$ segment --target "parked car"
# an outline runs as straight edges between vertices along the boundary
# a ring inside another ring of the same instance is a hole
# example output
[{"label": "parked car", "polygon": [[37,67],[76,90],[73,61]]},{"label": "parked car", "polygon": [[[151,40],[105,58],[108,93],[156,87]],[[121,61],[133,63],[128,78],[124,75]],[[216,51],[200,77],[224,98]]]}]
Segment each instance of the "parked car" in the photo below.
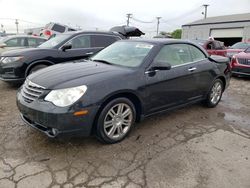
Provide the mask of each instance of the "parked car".
[{"label": "parked car", "polygon": [[227,49],[227,57],[229,57],[231,59],[234,55],[243,51],[249,47],[250,47],[250,42],[239,42],[237,43],[236,43]]},{"label": "parked car", "polygon": [[191,40],[191,41],[200,45],[207,51],[209,55],[216,55],[225,56],[227,55],[227,51],[223,43],[219,41],[215,40],[203,40],[197,39],[195,40]]},{"label": "parked car", "polygon": [[232,67],[232,71],[233,75],[240,76],[250,76],[250,48],[249,46],[246,50],[237,54],[232,57],[231,65]]},{"label": "parked car", "polygon": [[101,50],[105,47],[109,45],[118,40],[124,39],[130,36],[144,34],[136,28],[128,27],[128,32],[126,33],[118,32],[99,32],[95,31],[91,32],[78,32],[70,32],[58,35],[44,43],[37,48],[24,49],[18,50],[14,50],[7,52],[1,54],[0,65],[0,79],[7,82],[22,83],[28,75],[42,68],[59,63],[86,58],[92,55]]},{"label": "parked car", "polygon": [[13,35],[15,36],[10,36],[4,37],[0,39],[0,54],[5,51],[16,49],[27,48],[32,47],[36,47],[45,42],[46,40],[45,38],[32,36],[20,35]]},{"label": "parked car", "polygon": [[77,30],[68,26],[57,23],[56,23],[51,22],[47,24],[40,32],[40,36],[47,37],[45,38],[50,38],[51,36],[56,35],[62,33],[73,31],[75,31]]},{"label": "parked car", "polygon": [[76,62],[55,65],[38,71],[28,77],[23,85],[17,93],[17,104],[20,111],[22,119],[30,126],[39,130],[50,137],[59,137],[64,135],[73,136],[86,136],[94,133],[98,139],[106,143],[115,143],[120,141],[126,137],[133,127],[135,122],[154,114],[186,105],[202,101],[209,107],[215,107],[219,102],[223,92],[228,86],[231,74],[229,61],[227,57],[215,56],[209,57],[205,50],[198,46],[192,43],[180,40],[125,40],[116,42],[103,50],[84,63]]}]

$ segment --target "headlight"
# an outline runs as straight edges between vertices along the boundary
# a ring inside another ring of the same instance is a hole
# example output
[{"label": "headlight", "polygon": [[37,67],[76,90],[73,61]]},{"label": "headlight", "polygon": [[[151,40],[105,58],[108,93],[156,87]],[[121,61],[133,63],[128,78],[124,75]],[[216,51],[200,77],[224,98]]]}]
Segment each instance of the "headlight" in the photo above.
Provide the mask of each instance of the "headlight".
[{"label": "headlight", "polygon": [[7,63],[11,63],[20,61],[20,60],[24,58],[21,56],[17,56],[19,57],[3,57],[1,58],[1,62],[5,64]]},{"label": "headlight", "polygon": [[84,85],[82,86],[81,86],[70,88],[63,89],[53,90],[45,97],[45,100],[51,102],[55,105],[59,107],[65,107],[73,104],[74,103],[83,96],[87,89],[87,87],[88,86]]}]

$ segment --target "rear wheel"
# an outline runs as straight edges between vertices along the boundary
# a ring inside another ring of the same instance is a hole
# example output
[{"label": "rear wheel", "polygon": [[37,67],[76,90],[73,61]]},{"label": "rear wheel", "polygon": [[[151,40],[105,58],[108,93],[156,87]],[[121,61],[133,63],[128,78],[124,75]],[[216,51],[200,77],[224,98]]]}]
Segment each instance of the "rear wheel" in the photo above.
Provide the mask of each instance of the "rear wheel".
[{"label": "rear wheel", "polygon": [[41,69],[48,67],[48,65],[40,64],[38,65],[36,65],[29,70],[28,75],[29,75]]},{"label": "rear wheel", "polygon": [[103,109],[100,114],[98,118],[97,125],[97,129],[96,133],[99,140],[105,143],[111,144],[116,143],[122,140],[128,135],[132,128],[134,124],[136,115],[136,111],[134,106],[133,104],[129,99],[125,98],[118,98],[109,102]]},{"label": "rear wheel", "polygon": [[220,102],[222,95],[224,87],[223,83],[220,79],[216,79],[213,84],[211,88],[205,101],[206,106],[211,108],[217,106],[218,103]]}]

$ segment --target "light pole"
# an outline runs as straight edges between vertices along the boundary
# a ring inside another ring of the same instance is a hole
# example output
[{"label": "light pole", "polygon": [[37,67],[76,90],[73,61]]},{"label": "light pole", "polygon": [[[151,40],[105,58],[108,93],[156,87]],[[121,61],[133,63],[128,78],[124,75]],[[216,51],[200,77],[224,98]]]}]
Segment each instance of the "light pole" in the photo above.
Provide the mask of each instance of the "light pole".
[{"label": "light pole", "polygon": [[156,17],[157,21],[157,36],[159,32],[159,26],[161,17]]},{"label": "light pole", "polygon": [[130,19],[132,16],[131,12],[130,14],[129,12],[127,15],[127,26],[129,26],[130,20]]},{"label": "light pole", "polygon": [[207,4],[205,4],[201,6],[204,6],[205,9],[204,14],[204,19],[208,18],[207,17],[207,7],[210,5]]},{"label": "light pole", "polygon": [[17,33],[17,35],[19,31],[18,30],[18,25],[19,23],[17,18],[15,21]]}]

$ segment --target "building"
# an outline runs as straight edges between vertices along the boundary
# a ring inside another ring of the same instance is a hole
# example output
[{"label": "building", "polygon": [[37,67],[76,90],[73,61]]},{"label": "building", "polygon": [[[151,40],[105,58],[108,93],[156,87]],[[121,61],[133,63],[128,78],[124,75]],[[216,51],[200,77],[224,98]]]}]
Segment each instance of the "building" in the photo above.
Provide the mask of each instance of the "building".
[{"label": "building", "polygon": [[182,28],[182,38],[185,39],[209,39],[207,38],[212,37],[215,39],[224,42],[225,46],[230,46],[237,42],[242,41],[249,41],[250,43],[250,13],[247,13],[243,14],[238,14],[221,16],[213,17],[209,17],[205,19],[195,21],[191,23],[183,25]]}]

